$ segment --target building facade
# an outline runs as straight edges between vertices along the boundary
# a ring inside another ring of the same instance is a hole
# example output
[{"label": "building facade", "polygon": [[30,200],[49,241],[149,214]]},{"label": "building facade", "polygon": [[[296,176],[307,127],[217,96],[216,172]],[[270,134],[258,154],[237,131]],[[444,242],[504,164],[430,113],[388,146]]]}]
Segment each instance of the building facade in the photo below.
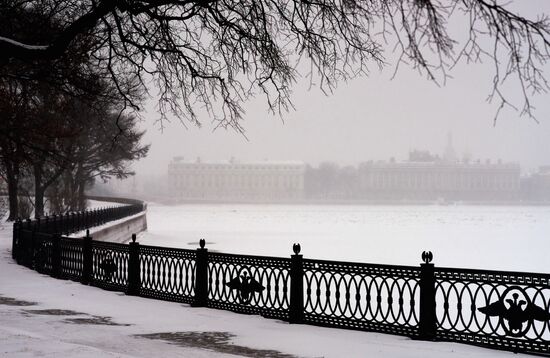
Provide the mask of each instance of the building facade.
[{"label": "building facade", "polygon": [[245,202],[278,201],[291,201],[303,199],[305,163],[293,161],[283,162],[266,161],[258,162],[241,162],[234,160],[214,162],[204,162],[198,158],[194,161],[186,161],[180,157],[175,157],[169,165],[168,172],[170,191],[177,201],[241,201]]},{"label": "building facade", "polygon": [[525,200],[531,202],[539,202],[550,203],[550,166],[540,166],[538,172],[533,173],[529,176],[522,178],[522,193]]},{"label": "building facade", "polygon": [[479,201],[512,201],[520,198],[520,168],[518,164],[512,163],[471,162],[454,162],[432,158],[426,161],[418,161],[410,160],[406,162],[371,162],[362,164],[359,168],[359,185],[362,196],[369,199],[418,200]]}]

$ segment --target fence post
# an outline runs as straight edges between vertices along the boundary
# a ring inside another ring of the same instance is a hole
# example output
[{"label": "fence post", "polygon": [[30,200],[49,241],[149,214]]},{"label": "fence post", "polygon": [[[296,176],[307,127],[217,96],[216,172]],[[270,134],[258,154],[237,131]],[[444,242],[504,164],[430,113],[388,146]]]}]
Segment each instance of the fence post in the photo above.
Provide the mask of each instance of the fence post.
[{"label": "fence post", "polygon": [[195,294],[194,301],[192,306],[197,307],[203,307],[207,305],[208,295],[208,249],[205,248],[205,240],[200,238],[199,242],[200,248],[197,249],[196,254],[196,262],[195,266],[196,270],[195,281]]},{"label": "fence post", "polygon": [[29,243],[28,252],[27,252],[29,256],[28,259],[27,263],[27,267],[34,269],[35,249],[35,243],[36,237],[35,239],[36,233],[36,225],[31,226],[31,238]]},{"label": "fence post", "polygon": [[14,259],[15,260],[17,256],[17,250],[18,238],[20,226],[20,221],[18,220],[16,220],[13,225],[12,242],[12,259]]},{"label": "fence post", "polygon": [[73,232],[72,230],[73,214],[72,212],[68,212],[67,215],[67,235],[69,235]]},{"label": "fence post", "polygon": [[73,211],[72,214],[71,227],[71,233],[73,233],[77,231],[77,213]]},{"label": "fence post", "polygon": [[23,264],[23,265],[28,267],[30,266],[29,261],[32,260],[32,255],[30,258],[29,256],[32,249],[32,240],[33,236],[32,231],[31,220],[32,219],[28,218],[24,221],[26,221],[25,226],[26,230],[30,233],[30,237],[29,235],[25,241],[24,239],[23,245],[20,244],[18,248],[19,249],[18,256],[21,260]]},{"label": "fence post", "polygon": [[140,292],[141,285],[140,268],[140,263],[139,259],[140,253],[139,243],[136,240],[136,234],[132,234],[132,241],[129,245],[129,251],[128,274],[128,285],[126,293],[128,295],[134,295],[139,296]]},{"label": "fence post", "polygon": [[60,220],[59,225],[61,234],[66,234],[66,217],[67,213],[61,213],[60,216]]},{"label": "fence post", "polygon": [[433,256],[432,251],[424,251],[422,254],[422,260],[425,262],[420,265],[420,309],[419,332],[419,339],[424,340],[434,340],[436,335],[436,329],[437,325],[436,320],[435,284],[434,263],[431,263]]},{"label": "fence post", "polygon": [[89,230],[86,230],[86,235],[83,240],[83,259],[82,272],[81,283],[86,285],[90,284],[93,267],[92,238],[89,234]]},{"label": "fence post", "polygon": [[294,244],[293,247],[294,255],[291,256],[290,281],[290,296],[289,319],[289,323],[302,323],[304,315],[303,290],[303,257],[300,253],[301,249],[300,244]]},{"label": "fence post", "polygon": [[61,239],[61,235],[57,233],[54,233],[52,239],[52,271],[51,276],[56,278],[60,278],[61,276],[61,247],[60,243]]}]

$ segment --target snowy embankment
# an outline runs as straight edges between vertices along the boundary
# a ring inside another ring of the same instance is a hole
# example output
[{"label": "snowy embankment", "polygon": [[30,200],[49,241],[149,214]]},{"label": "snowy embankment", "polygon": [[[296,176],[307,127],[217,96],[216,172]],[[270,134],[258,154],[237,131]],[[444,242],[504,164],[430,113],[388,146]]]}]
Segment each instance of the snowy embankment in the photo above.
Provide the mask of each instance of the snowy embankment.
[{"label": "snowy embankment", "polygon": [[187,305],[129,296],[119,293],[111,292],[69,281],[57,280],[17,265],[11,260],[11,225],[1,224],[0,229],[0,356],[15,357],[47,356],[56,357],[226,357],[233,356],[285,358],[298,357],[407,357],[437,358],[444,357],[518,357],[511,353],[496,351],[453,343],[413,341],[405,337],[301,325],[291,325],[284,322],[205,308],[192,308]]},{"label": "snowy embankment", "polygon": [[[85,236],[88,232],[92,238],[92,239],[100,241],[108,241],[122,243],[130,242],[131,240],[132,234],[136,234],[138,238],[141,238],[143,234],[142,230],[146,229],[146,213],[141,212],[137,214],[108,222],[102,225],[97,226],[84,230],[78,231],[69,235],[69,237],[80,238]],[[121,227],[121,229],[110,233],[109,230],[117,227]],[[122,224],[128,224],[126,225],[120,225]],[[139,223],[135,223],[139,221]]]},{"label": "snowy embankment", "polygon": [[118,207],[123,206],[128,204],[120,203],[103,201],[95,200],[87,200],[87,204],[86,208],[87,210],[94,209],[103,208]]}]

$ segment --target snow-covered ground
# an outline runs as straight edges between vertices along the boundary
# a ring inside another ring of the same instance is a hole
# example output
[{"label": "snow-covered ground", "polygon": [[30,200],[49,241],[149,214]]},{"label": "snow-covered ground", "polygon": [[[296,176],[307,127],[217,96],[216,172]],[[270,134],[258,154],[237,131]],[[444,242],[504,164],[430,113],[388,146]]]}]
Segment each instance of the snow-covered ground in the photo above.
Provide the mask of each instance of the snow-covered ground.
[{"label": "snow-covered ground", "polygon": [[173,247],[197,248],[199,238],[206,238],[208,249],[225,252],[279,256],[289,256],[292,252],[292,243],[300,242],[304,257],[311,258],[394,264],[418,265],[422,250],[431,250],[434,254],[434,263],[439,266],[461,267],[539,272],[550,272],[548,257],[550,246],[550,207],[538,206],[415,206],[292,205],[192,205],[168,206],[149,203],[148,208],[148,232],[140,236],[139,241],[144,244]]},{"label": "snow-covered ground", "polygon": [[[289,324],[284,322],[205,308],[192,308],[187,305],[129,296],[69,281],[57,280],[17,265],[12,261],[10,252],[11,238],[11,227],[3,223],[0,227],[0,356],[5,357],[183,357],[225,357],[236,356],[281,358],[304,357],[413,357],[430,358],[453,357],[519,357],[511,353],[491,350],[453,343],[413,341],[405,337],[363,332]],[[156,216],[152,214],[151,223],[157,221]]]}]

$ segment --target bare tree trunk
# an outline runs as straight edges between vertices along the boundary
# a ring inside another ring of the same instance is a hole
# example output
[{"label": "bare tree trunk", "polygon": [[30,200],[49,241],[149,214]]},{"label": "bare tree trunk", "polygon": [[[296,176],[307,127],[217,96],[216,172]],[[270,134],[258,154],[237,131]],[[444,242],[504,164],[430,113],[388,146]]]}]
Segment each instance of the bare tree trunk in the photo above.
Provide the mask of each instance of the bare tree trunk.
[{"label": "bare tree trunk", "polygon": [[83,174],[82,162],[79,162],[77,168],[75,175],[75,185],[78,189],[76,195],[76,201],[78,210],[84,210],[86,207],[86,199],[85,201],[84,193],[86,185],[86,179]]},{"label": "bare tree trunk", "polygon": [[79,210],[82,210],[86,209],[86,200],[84,194],[85,187],[86,185],[85,181],[79,183],[78,192],[78,202]]},{"label": "bare tree trunk", "polygon": [[78,211],[78,184],[76,178],[76,173],[72,170],[67,169],[61,177],[61,181],[60,185],[62,188],[59,194],[63,199],[64,204],[66,209],[70,211]]},{"label": "bare tree trunk", "polygon": [[80,184],[79,177],[78,169],[72,172],[71,171],[70,180],[70,195],[71,209],[75,211],[76,211],[80,210],[79,205],[79,195],[80,191],[79,184]]},{"label": "bare tree trunk", "polygon": [[44,168],[46,162],[45,158],[41,158],[40,160],[36,160],[33,166],[35,185],[35,218],[44,217],[44,199],[46,190],[60,177],[67,168],[60,166],[56,171],[52,173],[50,177],[45,177]]},{"label": "bare tree trunk", "polygon": [[5,160],[6,176],[8,186],[9,208],[9,215],[8,220],[13,221],[17,219],[19,215],[18,196],[18,180],[19,168],[12,163],[8,163]]},{"label": "bare tree trunk", "polygon": [[35,218],[39,218],[44,216],[44,196],[45,188],[42,184],[43,176],[43,164],[37,161],[33,166],[34,173],[35,187]]}]

